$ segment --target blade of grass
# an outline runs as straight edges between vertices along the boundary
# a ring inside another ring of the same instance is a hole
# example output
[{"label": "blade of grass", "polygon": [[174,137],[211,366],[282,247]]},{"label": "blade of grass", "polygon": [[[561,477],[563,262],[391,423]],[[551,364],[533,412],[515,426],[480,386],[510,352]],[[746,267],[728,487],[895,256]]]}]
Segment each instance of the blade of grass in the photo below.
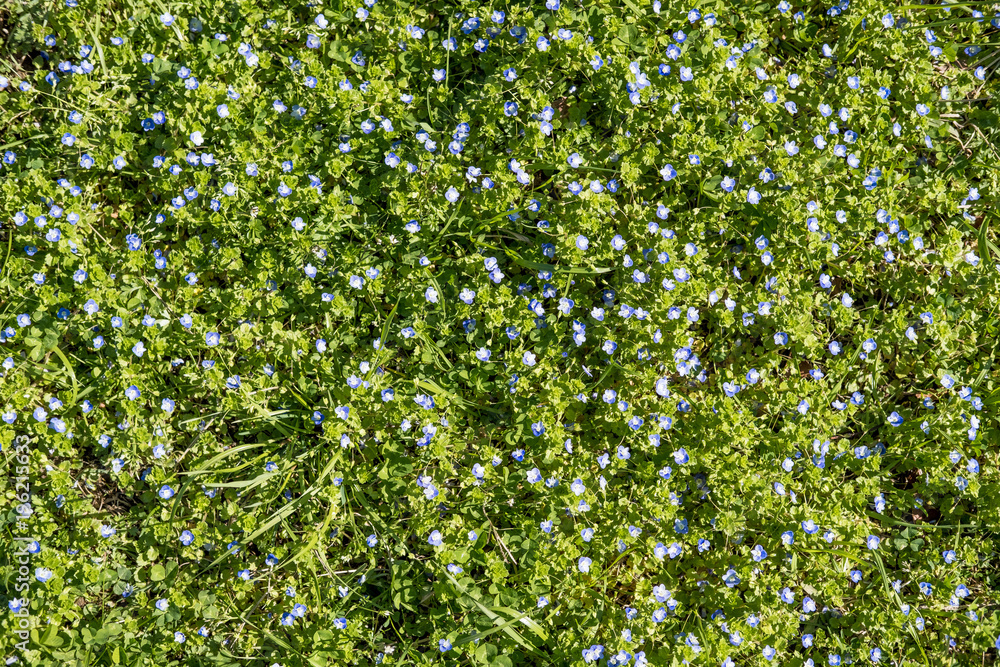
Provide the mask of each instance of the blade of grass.
[{"label": "blade of grass", "polygon": [[[471,600],[485,615],[495,622],[503,619],[487,607],[470,595],[466,588],[449,573],[445,571],[445,575],[462,595],[459,600],[464,602],[465,599]],[[523,649],[527,652],[537,657],[541,657],[541,655],[534,646],[528,643],[521,634],[509,626],[516,621],[521,621],[521,616],[512,621],[503,623],[498,629],[502,631],[509,636]],[[465,642],[472,641],[477,637],[471,636],[464,640],[459,640]]]},{"label": "blade of grass", "polygon": [[[902,608],[904,604],[895,590],[891,588],[886,570],[883,562],[881,556],[878,551],[871,551],[880,572],[884,588],[889,599],[895,602],[898,608]],[[906,626],[908,631],[914,640],[922,656],[925,667],[930,667],[930,663],[924,650],[918,634],[912,624],[907,623]]]}]

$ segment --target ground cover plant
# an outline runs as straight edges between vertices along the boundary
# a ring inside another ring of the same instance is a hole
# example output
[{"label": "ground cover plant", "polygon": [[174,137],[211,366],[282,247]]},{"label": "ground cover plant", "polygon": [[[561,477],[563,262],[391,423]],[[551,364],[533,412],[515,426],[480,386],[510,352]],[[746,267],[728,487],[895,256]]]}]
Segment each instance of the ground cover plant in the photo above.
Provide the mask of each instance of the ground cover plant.
[{"label": "ground cover plant", "polygon": [[994,100],[1000,17],[993,3],[652,1],[360,2],[38,0],[0,7],[4,44],[0,82],[0,443],[5,466],[0,651],[11,665],[704,665],[995,665],[1000,644],[1000,538],[997,193],[1000,144]]}]

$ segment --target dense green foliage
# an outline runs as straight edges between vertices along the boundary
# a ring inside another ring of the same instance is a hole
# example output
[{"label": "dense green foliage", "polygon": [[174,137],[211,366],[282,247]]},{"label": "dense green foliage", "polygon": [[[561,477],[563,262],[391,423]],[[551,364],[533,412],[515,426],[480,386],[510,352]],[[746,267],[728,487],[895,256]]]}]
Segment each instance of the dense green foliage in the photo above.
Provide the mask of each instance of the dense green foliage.
[{"label": "dense green foliage", "polygon": [[904,5],[862,0],[831,6],[700,0],[690,6],[641,0],[364,3],[60,0],[0,10],[8,31],[0,88],[0,371],[0,442],[7,467],[0,653],[31,665],[274,665],[415,664],[786,665],[994,663],[1000,643],[1000,503],[996,208],[1000,139],[994,102],[997,30],[990,3]]}]

